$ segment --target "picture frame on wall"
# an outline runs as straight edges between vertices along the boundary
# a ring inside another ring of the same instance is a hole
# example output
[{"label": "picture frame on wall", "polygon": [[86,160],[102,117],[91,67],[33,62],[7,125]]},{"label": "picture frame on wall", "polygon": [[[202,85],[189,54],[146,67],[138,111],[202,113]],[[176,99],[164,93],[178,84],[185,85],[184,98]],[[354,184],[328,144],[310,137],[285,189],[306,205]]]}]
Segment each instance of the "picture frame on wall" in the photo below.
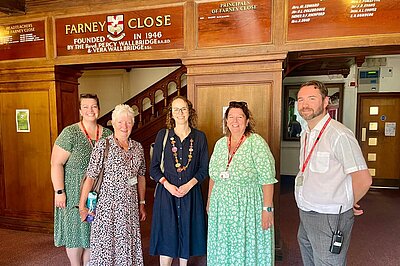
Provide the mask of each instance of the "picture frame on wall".
[{"label": "picture frame on wall", "polygon": [[[283,117],[282,122],[283,120],[283,141],[300,141],[300,134],[302,130],[306,125],[306,121],[302,119],[298,112],[297,107],[297,94],[301,85],[299,83],[294,85],[288,85],[284,86],[284,102],[283,104],[284,108]],[[325,85],[328,90],[329,101],[328,110],[329,115],[334,119],[342,123],[342,110],[344,83],[329,83]]]}]

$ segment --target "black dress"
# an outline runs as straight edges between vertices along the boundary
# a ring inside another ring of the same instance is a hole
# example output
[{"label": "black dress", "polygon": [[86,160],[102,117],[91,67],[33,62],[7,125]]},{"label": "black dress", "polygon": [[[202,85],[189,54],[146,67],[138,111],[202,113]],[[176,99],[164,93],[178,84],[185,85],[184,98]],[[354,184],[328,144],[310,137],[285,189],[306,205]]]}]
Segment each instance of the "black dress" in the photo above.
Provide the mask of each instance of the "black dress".
[{"label": "black dress", "polygon": [[[164,175],[168,182],[178,187],[186,183],[194,177],[199,181],[183,198],[178,198],[172,195],[160,184],[157,186],[154,201],[150,245],[150,255],[162,255],[174,258],[182,258],[187,259],[191,256],[200,256],[206,254],[206,230],[205,213],[202,196],[201,187],[201,183],[208,175],[208,147],[206,137],[204,133],[196,129],[192,128],[190,134],[181,142],[179,137],[175,135],[174,130],[169,130],[168,137],[165,147],[164,154],[164,163],[165,175],[160,171],[160,165],[165,129],[160,130],[156,138],[150,170],[150,174],[157,183]],[[172,151],[171,137],[176,141],[175,145],[177,149],[178,158],[182,165],[187,165],[190,143],[190,139],[194,139],[193,146],[193,156],[191,161],[186,170],[179,173],[175,165],[175,158]]]}]

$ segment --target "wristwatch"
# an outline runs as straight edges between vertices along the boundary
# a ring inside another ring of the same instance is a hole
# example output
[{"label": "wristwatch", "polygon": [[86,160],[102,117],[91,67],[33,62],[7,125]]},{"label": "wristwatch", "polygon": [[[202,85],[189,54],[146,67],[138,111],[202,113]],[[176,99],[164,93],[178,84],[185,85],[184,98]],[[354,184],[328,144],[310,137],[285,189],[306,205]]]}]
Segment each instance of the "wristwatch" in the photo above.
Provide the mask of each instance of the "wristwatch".
[{"label": "wristwatch", "polygon": [[274,211],[274,208],[272,207],[263,207],[263,211],[272,212]]},{"label": "wristwatch", "polygon": [[63,194],[65,191],[65,189],[60,189],[55,191],[57,195],[58,194]]},{"label": "wristwatch", "polygon": [[139,202],[140,205],[145,205],[146,203],[146,201],[144,200],[142,200],[140,201]]}]

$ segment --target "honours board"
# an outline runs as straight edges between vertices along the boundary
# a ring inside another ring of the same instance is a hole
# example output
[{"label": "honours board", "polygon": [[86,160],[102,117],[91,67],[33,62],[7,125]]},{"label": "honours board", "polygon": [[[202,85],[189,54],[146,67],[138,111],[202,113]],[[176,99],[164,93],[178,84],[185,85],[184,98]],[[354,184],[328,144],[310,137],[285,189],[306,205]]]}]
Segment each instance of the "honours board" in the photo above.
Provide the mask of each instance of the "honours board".
[{"label": "honours board", "polygon": [[252,1],[219,1],[215,2],[199,3],[197,8],[198,12],[198,48],[222,46],[250,44],[261,44],[271,42],[271,0],[254,0]]},{"label": "honours board", "polygon": [[38,58],[46,56],[45,43],[45,21],[36,21],[34,22],[30,22],[17,24],[7,25],[0,25],[0,60],[10,60],[19,59]]},{"label": "honours board", "polygon": [[400,0],[348,0],[344,1],[332,0],[288,0],[288,18],[287,16],[288,25],[287,40],[290,41],[327,38],[336,37],[383,34],[400,33]]}]

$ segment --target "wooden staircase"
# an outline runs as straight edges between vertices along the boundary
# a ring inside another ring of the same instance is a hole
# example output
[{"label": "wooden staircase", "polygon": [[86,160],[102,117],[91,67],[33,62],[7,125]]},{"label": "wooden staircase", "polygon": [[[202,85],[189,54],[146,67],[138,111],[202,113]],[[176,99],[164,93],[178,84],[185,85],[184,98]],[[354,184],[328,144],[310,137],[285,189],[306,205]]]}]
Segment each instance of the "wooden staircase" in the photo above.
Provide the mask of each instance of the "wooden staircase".
[{"label": "wooden staircase", "polygon": [[[150,162],[149,161],[150,146],[154,141],[159,130],[165,127],[165,123],[168,105],[174,97],[179,95],[186,96],[187,94],[186,77],[186,66],[181,66],[181,67],[149,87],[145,90],[130,99],[124,103],[132,107],[136,113],[135,116],[135,124],[131,134],[131,138],[141,143],[144,149],[147,171],[148,175]],[[97,120],[99,124],[112,130],[111,119],[112,111],[109,112]]]}]

